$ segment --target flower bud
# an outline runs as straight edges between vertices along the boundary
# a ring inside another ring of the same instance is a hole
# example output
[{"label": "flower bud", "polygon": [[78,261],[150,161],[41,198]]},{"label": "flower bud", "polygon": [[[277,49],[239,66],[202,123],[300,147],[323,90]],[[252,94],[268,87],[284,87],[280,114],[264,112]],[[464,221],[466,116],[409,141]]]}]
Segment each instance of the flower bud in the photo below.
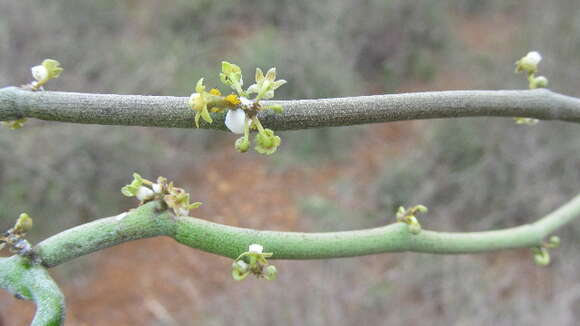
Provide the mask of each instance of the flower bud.
[{"label": "flower bud", "polygon": [[549,265],[550,261],[550,256],[548,250],[545,248],[533,248],[534,257],[534,261],[537,265],[541,266],[545,266]]},{"label": "flower bud", "polygon": [[15,225],[15,230],[20,233],[26,233],[32,228],[33,224],[32,218],[27,214],[25,213],[21,213]]},{"label": "flower bud", "polygon": [[547,78],[543,76],[538,76],[540,77],[537,77],[530,79],[530,86],[529,84],[530,89],[545,88],[548,86],[548,80]]},{"label": "flower bud", "polygon": [[40,81],[44,81],[48,79],[49,75],[49,71],[48,70],[45,66],[41,65],[38,65],[31,68],[31,71],[34,78],[35,79],[40,82]]},{"label": "flower bud", "polygon": [[264,278],[267,280],[275,280],[277,277],[277,270],[275,266],[274,265],[271,265],[267,266],[263,273]]},{"label": "flower bud", "polygon": [[516,72],[524,71],[531,74],[537,72],[537,67],[539,63],[542,59],[542,57],[539,53],[535,51],[530,51],[527,55],[516,62]]},{"label": "flower bud", "polygon": [[248,151],[250,144],[248,139],[244,136],[245,137],[241,137],[236,140],[235,145],[236,150],[243,153]]}]

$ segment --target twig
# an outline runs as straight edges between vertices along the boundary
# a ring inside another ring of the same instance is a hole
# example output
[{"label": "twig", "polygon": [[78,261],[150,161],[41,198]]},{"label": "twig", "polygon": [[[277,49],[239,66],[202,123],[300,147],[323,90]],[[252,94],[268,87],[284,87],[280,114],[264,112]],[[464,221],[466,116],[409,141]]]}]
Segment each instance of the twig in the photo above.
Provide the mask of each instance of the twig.
[{"label": "twig", "polygon": [[[259,116],[265,126],[275,130],[292,130],[407,120],[490,116],[503,117],[527,117],[545,120],[556,120],[580,123],[580,99],[563,95],[544,89],[529,90],[467,91],[446,91],[306,100],[280,101],[264,101],[264,105],[281,104],[284,108],[284,114],[274,114],[270,112],[261,112]],[[189,108],[186,97],[94,94],[57,92],[33,92],[14,87],[0,88],[0,120],[14,120],[22,118],[32,118],[54,121],[89,124],[194,128],[194,112]],[[214,124],[201,123],[201,128],[226,130],[223,122],[224,114],[213,113]]]}]

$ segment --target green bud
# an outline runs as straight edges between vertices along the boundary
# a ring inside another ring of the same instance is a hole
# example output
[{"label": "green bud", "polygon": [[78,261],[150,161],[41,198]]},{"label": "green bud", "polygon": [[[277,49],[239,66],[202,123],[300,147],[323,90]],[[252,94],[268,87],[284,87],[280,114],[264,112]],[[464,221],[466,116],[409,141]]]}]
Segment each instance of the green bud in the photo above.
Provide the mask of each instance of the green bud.
[{"label": "green bud", "polygon": [[236,280],[240,281],[246,278],[250,273],[250,266],[242,260],[234,261],[232,265],[232,277]]},{"label": "green bud", "polygon": [[557,236],[551,236],[548,241],[547,246],[549,248],[556,248],[560,246],[560,238]]},{"label": "green bud", "polygon": [[238,138],[235,142],[235,149],[242,153],[248,151],[250,144],[249,139],[246,137],[245,136]]},{"label": "green bud", "polygon": [[515,72],[519,72],[523,71],[529,73],[527,74],[532,74],[537,72],[538,66],[539,63],[542,59],[541,55],[537,52],[536,51],[532,51],[527,54],[527,55],[516,62],[516,67]]},{"label": "green bud", "polygon": [[21,233],[27,233],[31,229],[33,225],[33,221],[31,217],[26,213],[21,213],[16,223],[14,229],[15,227],[16,232]]},{"label": "green bud", "polygon": [[530,78],[529,83],[529,87],[530,89],[545,88],[548,86],[548,80],[547,78],[543,76],[538,76],[540,77],[534,77]]},{"label": "green bud", "polygon": [[415,235],[419,234],[421,232],[422,228],[417,219],[415,219],[417,218],[413,216],[409,218],[410,220],[410,222],[408,224],[410,233],[414,234]]},{"label": "green bud", "polygon": [[534,255],[534,261],[537,265],[542,266],[547,266],[550,262],[550,256],[548,251],[546,248],[540,247],[542,248],[532,248],[532,251]]},{"label": "green bud", "polygon": [[275,280],[277,277],[277,270],[275,266],[274,265],[270,265],[266,267],[263,273],[264,278],[267,280]]},{"label": "green bud", "polygon": [[240,67],[234,64],[224,61],[222,63],[222,72],[219,76],[222,83],[230,87],[236,91],[240,95],[245,95],[241,87],[243,84],[242,72]]},{"label": "green bud", "polygon": [[275,135],[271,129],[264,129],[263,132],[260,132],[256,135],[255,140],[256,144],[255,149],[258,153],[269,155],[274,153],[277,149],[281,142],[280,137]]}]

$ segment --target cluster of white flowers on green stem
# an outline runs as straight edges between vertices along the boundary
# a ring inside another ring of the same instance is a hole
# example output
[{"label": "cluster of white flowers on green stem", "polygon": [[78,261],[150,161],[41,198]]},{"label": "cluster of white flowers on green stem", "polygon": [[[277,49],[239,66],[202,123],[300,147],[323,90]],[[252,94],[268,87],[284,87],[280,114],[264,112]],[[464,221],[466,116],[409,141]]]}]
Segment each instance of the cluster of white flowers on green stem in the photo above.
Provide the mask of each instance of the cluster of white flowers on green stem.
[{"label": "cluster of white flowers on green stem", "polygon": [[223,61],[222,66],[222,71],[219,76],[222,83],[232,88],[237,94],[222,96],[221,92],[214,88],[207,92],[202,78],[197,82],[194,93],[190,96],[189,105],[196,112],[195,119],[196,126],[199,127],[200,118],[209,123],[213,122],[210,112],[222,112],[226,109],[225,125],[231,132],[244,135],[235,141],[235,148],[241,152],[247,152],[250,146],[250,140],[249,135],[252,128],[258,131],[254,140],[256,144],[254,148],[258,153],[270,155],[276,151],[281,142],[280,137],[275,135],[274,131],[263,127],[257,116],[259,111],[269,109],[280,114],[284,109],[279,105],[262,105],[259,101],[274,98],[274,91],[286,83],[286,80],[276,80],[276,68],[271,68],[265,75],[260,68],[256,68],[255,83],[243,90],[243,79],[241,68],[234,64]]}]

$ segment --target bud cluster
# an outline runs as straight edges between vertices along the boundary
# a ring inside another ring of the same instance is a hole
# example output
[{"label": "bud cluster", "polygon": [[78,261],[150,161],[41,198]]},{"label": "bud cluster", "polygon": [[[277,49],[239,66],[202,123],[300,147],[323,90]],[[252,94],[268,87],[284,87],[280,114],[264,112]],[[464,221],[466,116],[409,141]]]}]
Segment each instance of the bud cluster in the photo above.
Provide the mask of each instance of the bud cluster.
[{"label": "bud cluster", "polygon": [[14,226],[0,235],[0,250],[4,248],[7,244],[11,252],[22,256],[26,256],[31,257],[33,254],[32,248],[28,241],[24,239],[27,233],[33,227],[33,222],[29,215],[25,213],[21,213]]},{"label": "bud cluster", "polygon": [[248,251],[243,253],[235,259],[232,265],[232,277],[236,280],[243,280],[250,274],[252,274],[259,278],[263,278],[267,280],[273,280],[277,278],[277,270],[275,266],[268,263],[267,258],[271,257],[274,253],[263,253],[263,246],[256,244],[249,245]]},{"label": "bud cluster", "polygon": [[190,203],[190,194],[185,191],[184,189],[176,187],[164,177],[158,177],[157,182],[155,183],[143,178],[138,174],[134,172],[131,184],[125,186],[120,190],[126,197],[136,197],[143,204],[155,200],[162,200],[168,207],[172,209],[175,215],[180,216],[187,216],[190,210],[197,208],[203,204],[199,202]]},{"label": "bud cluster", "polygon": [[416,216],[419,213],[427,213],[428,209],[422,205],[417,205],[408,209],[407,209],[402,206],[400,206],[396,214],[397,222],[401,222],[407,224],[411,233],[416,235],[421,232],[422,228]]}]

